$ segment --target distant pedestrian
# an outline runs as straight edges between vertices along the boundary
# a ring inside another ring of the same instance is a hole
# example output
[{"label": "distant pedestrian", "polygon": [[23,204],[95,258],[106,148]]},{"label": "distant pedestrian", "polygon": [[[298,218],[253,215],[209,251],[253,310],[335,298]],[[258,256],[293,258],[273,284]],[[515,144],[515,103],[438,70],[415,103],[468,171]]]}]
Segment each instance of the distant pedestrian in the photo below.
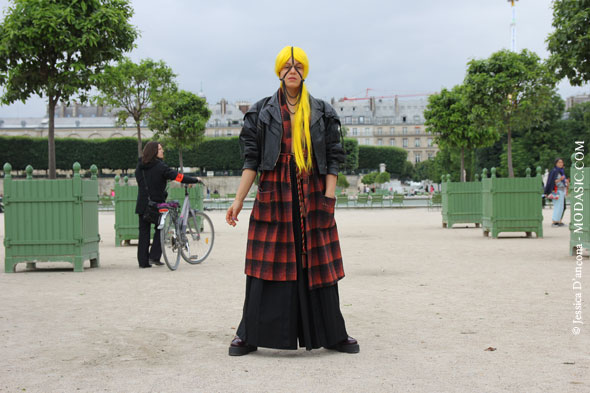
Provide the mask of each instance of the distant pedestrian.
[{"label": "distant pedestrian", "polygon": [[555,159],[555,165],[549,174],[545,185],[544,192],[546,197],[553,200],[553,204],[552,227],[560,227],[566,225],[562,223],[562,219],[565,207],[565,198],[567,193],[567,189],[569,185],[569,179],[566,178],[564,168],[564,161],[560,158]]}]

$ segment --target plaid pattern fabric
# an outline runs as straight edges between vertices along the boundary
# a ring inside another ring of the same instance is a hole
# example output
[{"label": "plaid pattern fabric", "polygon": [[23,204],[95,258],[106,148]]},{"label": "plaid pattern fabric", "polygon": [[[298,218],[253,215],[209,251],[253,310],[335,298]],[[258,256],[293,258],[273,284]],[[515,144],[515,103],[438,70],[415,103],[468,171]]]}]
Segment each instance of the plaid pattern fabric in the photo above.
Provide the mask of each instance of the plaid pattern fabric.
[{"label": "plaid pattern fabric", "polygon": [[[296,255],[293,225],[303,225],[303,248],[303,260],[306,265],[310,289],[333,285],[344,276],[341,252],[336,224],[334,218],[335,199],[325,197],[325,175],[319,175],[314,159],[314,170],[310,173],[298,173],[298,184],[291,184],[289,166],[295,164],[291,149],[291,129],[290,114],[282,96],[281,114],[283,121],[283,133],[281,143],[281,153],[274,170],[262,172],[256,198],[249,223],[245,273],[256,278],[273,281],[295,281],[297,277]],[[293,203],[300,203],[301,222],[294,223],[292,215]],[[293,201],[291,187],[298,187],[300,195],[299,201]]]}]

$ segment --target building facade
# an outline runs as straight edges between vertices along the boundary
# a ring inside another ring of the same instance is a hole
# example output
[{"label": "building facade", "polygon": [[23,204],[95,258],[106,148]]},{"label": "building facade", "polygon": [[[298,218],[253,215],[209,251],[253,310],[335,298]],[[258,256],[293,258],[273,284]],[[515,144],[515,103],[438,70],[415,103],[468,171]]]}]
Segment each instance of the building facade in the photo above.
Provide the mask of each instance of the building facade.
[{"label": "building facade", "polygon": [[434,157],[439,149],[433,141],[433,135],[426,133],[423,113],[427,104],[427,98],[417,99],[407,99],[402,100],[397,97],[390,99],[369,97],[361,99],[349,99],[345,98],[338,101],[332,100],[332,105],[340,117],[342,125],[347,128],[347,136],[358,140],[359,145],[386,146],[396,146],[402,148],[408,152],[408,160],[415,163]]}]

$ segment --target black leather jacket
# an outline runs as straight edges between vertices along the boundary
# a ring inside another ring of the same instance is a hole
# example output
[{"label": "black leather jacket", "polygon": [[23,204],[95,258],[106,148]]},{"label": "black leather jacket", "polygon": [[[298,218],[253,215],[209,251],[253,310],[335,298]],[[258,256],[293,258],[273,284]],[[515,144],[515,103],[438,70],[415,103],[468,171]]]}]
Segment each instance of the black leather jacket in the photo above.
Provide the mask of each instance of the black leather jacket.
[{"label": "black leather jacket", "polygon": [[[274,95],[259,101],[252,106],[245,115],[243,127],[240,134],[240,144],[244,161],[243,169],[264,170],[273,170],[280,154],[282,133],[283,132],[278,91]],[[330,105],[321,100],[316,99],[309,95],[311,112],[310,129],[312,144],[312,149],[320,175],[338,174],[339,164],[344,162],[346,156],[341,143],[340,121],[336,112]]]}]

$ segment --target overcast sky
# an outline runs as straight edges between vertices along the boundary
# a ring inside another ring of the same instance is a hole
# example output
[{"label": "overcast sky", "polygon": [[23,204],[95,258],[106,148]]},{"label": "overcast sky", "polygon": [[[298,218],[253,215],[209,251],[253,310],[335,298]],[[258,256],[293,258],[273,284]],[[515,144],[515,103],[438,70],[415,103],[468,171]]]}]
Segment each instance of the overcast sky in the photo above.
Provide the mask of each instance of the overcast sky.
[{"label": "overcast sky", "polygon": [[[495,51],[510,47],[511,6],[506,0],[478,0],[355,1],[342,0],[252,1],[133,0],[135,14],[131,22],[142,32],[130,57],[136,61],[147,57],[164,60],[176,73],[180,88],[197,93],[202,86],[208,102],[216,102],[221,99],[254,101],[271,94],[279,85],[273,71],[275,55],[285,45],[301,46],[310,58],[310,70],[307,80],[309,90],[314,96],[325,99],[365,95],[365,88],[375,88],[374,95],[412,94],[435,92],[462,82],[468,60],[475,58],[485,58]],[[545,40],[552,29],[551,0],[521,0],[516,3],[517,36],[516,49],[528,48],[544,58],[548,56]],[[0,117],[44,116],[46,100],[32,98],[26,103],[0,107]],[[573,88],[565,80],[558,87],[563,97],[590,91],[590,87]],[[5,9],[9,1],[0,0],[0,8]]]}]

